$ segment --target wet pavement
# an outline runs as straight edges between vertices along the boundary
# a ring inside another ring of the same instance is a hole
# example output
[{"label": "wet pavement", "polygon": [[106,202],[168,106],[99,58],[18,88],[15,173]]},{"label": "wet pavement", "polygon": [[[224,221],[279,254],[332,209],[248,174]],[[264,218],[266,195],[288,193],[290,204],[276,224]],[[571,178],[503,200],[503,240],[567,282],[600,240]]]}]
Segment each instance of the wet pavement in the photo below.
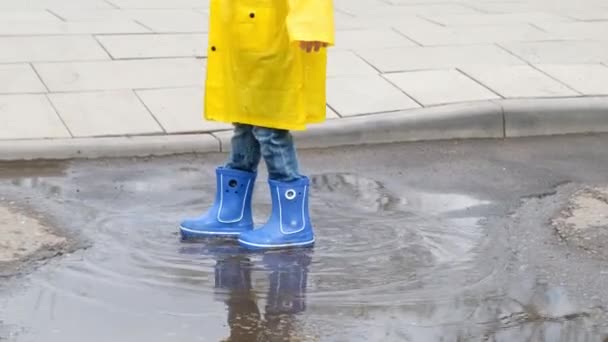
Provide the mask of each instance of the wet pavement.
[{"label": "wet pavement", "polygon": [[[181,217],[199,214],[214,199],[214,167],[223,161],[223,155],[180,156],[163,158],[5,164],[0,167],[0,189],[4,197],[42,215],[83,248],[44,264],[31,274],[14,278],[0,293],[0,340],[24,342],[121,341],[500,341],[607,341],[608,267],[605,259],[563,242],[548,222],[581,186],[608,185],[608,135],[500,141],[437,142],[304,151],[301,160],[312,180],[311,211],[319,241],[313,249],[248,254],[230,240],[211,240],[185,243],[180,241],[176,227]],[[271,207],[266,184],[261,179],[255,191],[255,221],[263,222]]]}]

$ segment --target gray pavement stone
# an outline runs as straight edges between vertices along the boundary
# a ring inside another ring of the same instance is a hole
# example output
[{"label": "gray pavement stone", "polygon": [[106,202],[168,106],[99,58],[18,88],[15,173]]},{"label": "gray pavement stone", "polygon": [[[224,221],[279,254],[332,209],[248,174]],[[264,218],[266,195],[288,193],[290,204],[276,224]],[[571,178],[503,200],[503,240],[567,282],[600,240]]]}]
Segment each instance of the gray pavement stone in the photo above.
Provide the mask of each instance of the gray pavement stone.
[{"label": "gray pavement stone", "polygon": [[105,34],[128,33],[144,33],[150,31],[143,26],[134,22],[119,21],[113,22],[60,22],[56,23],[46,22],[39,22],[34,25],[26,22],[0,22],[0,35],[24,35],[66,35],[89,34]]},{"label": "gray pavement stone", "polygon": [[158,58],[171,57],[201,57],[207,55],[207,44],[208,36],[205,34],[156,34],[152,35],[116,35],[100,36],[97,38],[114,59]]},{"label": "gray pavement stone", "polygon": [[371,76],[361,76],[332,78],[328,80],[328,104],[342,116],[349,116],[361,114],[393,111],[420,107],[420,106],[398,89],[378,75]]},{"label": "gray pavement stone", "polygon": [[494,26],[501,25],[524,24],[536,24],[543,23],[564,22],[573,21],[572,18],[551,13],[546,13],[540,12],[511,13],[493,14],[484,13],[468,14],[430,14],[423,16],[428,19],[446,26]]},{"label": "gray pavement stone", "polygon": [[31,62],[79,61],[80,60],[110,60],[109,56],[93,38],[89,36],[54,36],[50,37],[0,37],[0,63]]},{"label": "gray pavement stone", "polygon": [[603,65],[595,64],[590,64],[588,65],[538,65],[538,68],[568,85],[574,89],[585,95],[608,95],[608,67]]},{"label": "gray pavement stone", "polygon": [[147,90],[137,91],[137,94],[148,108],[151,111],[167,133],[181,133],[203,131],[201,132],[219,130],[230,129],[232,125],[203,120],[204,90],[199,87],[191,88],[162,89],[154,90]]},{"label": "gray pavement stone", "polygon": [[328,54],[328,62],[327,73],[328,77],[350,76],[361,75],[377,75],[379,72],[354,53],[349,51],[342,51],[330,50]]},{"label": "gray pavement stone", "polygon": [[353,30],[337,31],[336,36],[336,44],[337,49],[373,49],[395,47],[400,47],[415,46],[417,45],[402,35],[389,28],[382,28],[380,29],[363,29]]},{"label": "gray pavement stone", "polygon": [[33,139],[70,137],[70,135],[45,95],[0,95],[0,139]]},{"label": "gray pavement stone", "polygon": [[564,40],[581,40],[608,41],[608,21],[603,21],[601,22],[589,22],[567,23],[541,23],[537,25],[555,37]]},{"label": "gray pavement stone", "polygon": [[597,21],[608,20],[608,8],[593,8],[589,9],[582,9],[568,12],[567,15],[568,16],[575,19],[585,21]]},{"label": "gray pavement stone", "polygon": [[468,75],[475,79],[504,97],[509,98],[540,97],[576,96],[580,94],[530,66],[525,65],[523,66],[465,66],[462,70]]},{"label": "gray pavement stone", "polygon": [[[480,103],[469,103],[420,109],[366,116],[353,117],[330,121],[323,125],[314,125],[307,131],[298,132],[294,133],[299,148],[314,148],[349,145],[386,143],[410,141],[455,139],[462,138],[503,138],[503,120],[501,107],[488,101]],[[225,133],[217,137],[225,140],[229,135]],[[229,150],[231,145],[224,143],[223,147]]]},{"label": "gray pavement stone", "polygon": [[57,23],[62,21],[60,19],[49,12],[43,9],[35,10],[22,10],[0,9],[0,22],[11,22],[15,23],[24,22],[35,24],[41,22]]},{"label": "gray pavement stone", "polygon": [[46,89],[32,68],[29,64],[16,64],[4,65],[0,64],[0,94],[21,93],[45,93]]},{"label": "gray pavement stone", "polygon": [[516,43],[501,43],[500,45],[519,57],[533,64],[580,64],[599,63],[603,61],[608,61],[608,44],[603,42],[591,41],[556,41],[552,42],[538,42]]},{"label": "gray pavement stone", "polygon": [[49,94],[49,98],[74,137],[83,137],[117,135],[127,135],[161,133],[163,132],[161,128],[132,91],[128,90],[117,91],[82,93]]},{"label": "gray pavement stone", "polygon": [[4,0],[0,2],[0,10],[29,10],[53,8],[97,8],[101,9],[106,8],[112,8],[112,5],[102,0],[32,0],[22,1]]},{"label": "gray pavement stone", "polygon": [[54,139],[45,140],[44,143],[34,140],[0,140],[0,160],[21,160],[54,159],[95,158],[111,157],[158,156],[188,153],[204,153],[220,151],[219,141],[210,134],[191,134],[189,135],[165,135],[126,137],[106,137],[84,138]]},{"label": "gray pavement stone", "polygon": [[414,99],[426,106],[451,103],[483,100],[500,98],[498,96],[468,77],[456,70],[435,70],[431,71],[422,71],[390,74],[384,76],[404,91]]},{"label": "gray pavement stone", "polygon": [[94,62],[60,63],[40,63],[35,65],[43,81],[52,92],[124,89],[141,89],[177,87],[200,86],[204,81],[204,62],[193,59],[163,59],[155,60],[130,60]]},{"label": "gray pavement stone", "polygon": [[443,69],[460,67],[466,65],[517,65],[526,64],[520,58],[516,57],[497,46],[491,45],[479,45],[477,46],[456,46],[434,47],[420,47],[364,50],[358,52],[362,57],[383,72],[392,72],[431,69]]},{"label": "gray pavement stone", "polygon": [[91,9],[71,9],[57,9],[53,11],[70,23],[103,22],[131,22],[135,21],[155,32],[160,33],[180,33],[207,32],[209,24],[208,21],[208,14],[196,11],[192,9],[103,9],[99,10]]},{"label": "gray pavement stone", "polygon": [[204,1],[196,0],[173,0],[169,1],[165,0],[108,0],[113,4],[120,8],[124,8],[149,9],[166,9],[199,8],[208,8],[208,3]]},{"label": "gray pavement stone", "polygon": [[326,114],[327,120],[338,119],[341,117],[330,107],[328,105],[326,108],[327,112],[327,116]]},{"label": "gray pavement stone", "polygon": [[579,133],[608,132],[608,122],[605,118],[608,114],[608,98],[569,98],[565,99],[551,99],[509,100],[501,102],[505,117],[505,132],[507,137],[514,137],[548,135]]},{"label": "gray pavement stone", "polygon": [[190,10],[165,10],[163,11],[134,11],[132,14],[137,21],[150,28],[155,32],[162,33],[186,33],[195,32],[199,33],[204,32],[208,32],[209,24],[208,15]]},{"label": "gray pavement stone", "polygon": [[466,27],[452,27],[420,28],[413,26],[409,26],[406,22],[396,26],[396,29],[413,40],[425,46],[440,45],[461,45],[488,44],[500,42],[525,41],[536,41],[549,40],[555,37],[551,35],[527,24],[521,24],[498,26],[489,25]]}]

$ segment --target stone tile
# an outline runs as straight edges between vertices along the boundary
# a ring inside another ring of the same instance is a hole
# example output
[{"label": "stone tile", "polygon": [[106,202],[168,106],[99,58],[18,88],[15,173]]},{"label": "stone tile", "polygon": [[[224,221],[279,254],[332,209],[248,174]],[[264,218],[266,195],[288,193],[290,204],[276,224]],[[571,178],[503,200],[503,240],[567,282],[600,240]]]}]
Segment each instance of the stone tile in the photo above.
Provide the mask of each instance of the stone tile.
[{"label": "stone tile", "polygon": [[47,22],[38,22],[34,24],[25,22],[0,22],[0,35],[63,35],[86,34],[106,34],[129,33],[141,33],[150,32],[148,29],[134,22],[122,21],[117,21],[113,22],[59,22],[55,23]]},{"label": "stone tile", "polygon": [[343,116],[383,112],[415,108],[420,106],[398,89],[378,75],[373,76],[363,76],[332,78],[328,80],[328,102],[330,106]]},{"label": "stone tile", "polygon": [[422,47],[402,48],[367,50],[359,51],[359,55],[383,72],[389,72],[430,69],[443,69],[459,67],[465,65],[512,65],[525,64],[523,61],[500,48],[492,45],[480,45],[477,46]]},{"label": "stone tile", "polygon": [[134,20],[134,16],[131,11],[116,9],[114,8],[100,9],[62,8],[52,9],[52,12],[69,22],[87,22],[104,21],[109,22],[126,21],[130,21]]},{"label": "stone tile", "polygon": [[65,63],[43,63],[35,65],[43,81],[52,92],[124,89],[141,89],[177,87],[199,86],[203,83],[205,74],[204,69],[204,61],[192,59],[162,59],[160,60],[135,60]]},{"label": "stone tile", "polygon": [[227,129],[231,129],[232,125],[208,121],[203,118],[204,90],[198,87],[193,88],[163,89],[137,91],[137,94],[160,123],[167,133],[179,133],[209,131],[214,131]]},{"label": "stone tile", "polygon": [[35,73],[31,66],[27,64],[11,64],[7,65],[0,65],[0,94],[15,93],[42,93],[46,92],[46,89]]},{"label": "stone tile", "polygon": [[331,107],[327,106],[326,109],[327,112],[326,117],[327,120],[337,119],[341,118],[340,117]]},{"label": "stone tile", "polygon": [[378,74],[378,71],[371,66],[353,52],[333,50],[330,48],[328,56],[328,69],[327,71],[328,77],[350,76],[359,75],[373,75]]},{"label": "stone tile", "polygon": [[485,26],[459,27],[445,27],[423,28],[408,25],[406,23],[395,26],[396,29],[411,39],[425,46],[438,45],[461,45],[488,44],[501,42],[524,41],[552,40],[553,36],[530,25],[526,24],[495,26],[483,25]]},{"label": "stone tile", "polygon": [[538,65],[537,67],[552,76],[563,82],[569,86],[585,95],[604,95],[608,94],[608,67],[598,64],[596,65],[591,64],[587,65]]},{"label": "stone tile", "polygon": [[43,9],[25,11],[27,10],[12,10],[0,10],[0,22],[25,22],[32,23],[47,22],[54,23],[61,22],[61,20],[49,12]]},{"label": "stone tile", "polygon": [[113,8],[110,4],[102,0],[38,0],[16,1],[5,0],[0,2],[0,10],[42,10],[50,8],[93,8],[98,9],[109,8]]},{"label": "stone tile", "polygon": [[572,21],[572,19],[565,16],[561,16],[556,14],[541,12],[526,12],[522,13],[514,13],[492,14],[487,13],[467,14],[430,14],[423,16],[428,19],[446,26],[482,26],[487,25],[492,26],[501,25],[524,24],[531,24],[555,22],[565,22]]},{"label": "stone tile", "polygon": [[537,42],[500,44],[505,48],[514,54],[533,64],[586,64],[599,63],[603,61],[608,61],[608,45],[604,42],[580,41],[556,41],[554,42]]},{"label": "stone tile", "polygon": [[494,66],[490,67],[478,66],[467,66],[462,69],[465,73],[501,95],[508,98],[541,97],[572,96],[581,95],[543,73],[530,66],[524,66]]},{"label": "stone tile", "polygon": [[389,28],[381,28],[379,29],[365,29],[353,30],[337,31],[336,36],[336,49],[372,49],[394,47],[400,47],[413,46],[417,45],[400,34]]},{"label": "stone tile", "polygon": [[208,35],[204,34],[155,34],[151,35],[117,35],[101,36],[97,38],[114,59],[141,58],[183,57],[206,56]]},{"label": "stone tile", "polygon": [[109,0],[114,4],[120,8],[127,9],[131,8],[144,9],[155,9],[198,8],[204,8],[209,6],[204,1],[196,0],[173,0],[169,1],[165,0]]},{"label": "stone tile", "polygon": [[56,9],[56,13],[70,22],[82,23],[87,22],[124,22],[135,21],[155,32],[161,33],[208,32],[208,14],[190,9],[106,9],[102,10],[82,9]]},{"label": "stone tile", "polygon": [[391,74],[384,76],[416,100],[426,106],[451,103],[493,99],[499,98],[498,96],[468,77],[455,70],[434,70],[430,71],[423,71]]},{"label": "stone tile", "polygon": [[208,32],[209,26],[209,19],[208,15],[190,10],[162,10],[158,11],[134,11],[131,13],[137,21],[156,32],[163,33],[177,33]]},{"label": "stone tile", "polygon": [[75,137],[82,137],[116,135],[128,135],[158,133],[162,133],[162,130],[150,114],[132,91],[118,91],[79,93],[49,94],[50,98],[65,123]]},{"label": "stone tile", "polygon": [[45,95],[2,95],[0,98],[0,139],[24,139],[47,138],[61,138],[70,137],[69,133],[52,107]]},{"label": "stone tile", "polygon": [[585,40],[608,41],[608,21],[603,22],[590,22],[568,23],[551,23],[539,24],[539,26],[548,32],[557,39],[568,40]]},{"label": "stone tile", "polygon": [[568,16],[575,19],[585,21],[597,21],[608,20],[608,8],[594,8],[592,9],[586,9],[582,10],[574,11],[567,13]]},{"label": "stone tile", "polygon": [[88,36],[51,36],[49,37],[0,37],[0,63],[29,62],[43,62],[66,61],[91,60],[102,60],[110,58],[94,39]]}]

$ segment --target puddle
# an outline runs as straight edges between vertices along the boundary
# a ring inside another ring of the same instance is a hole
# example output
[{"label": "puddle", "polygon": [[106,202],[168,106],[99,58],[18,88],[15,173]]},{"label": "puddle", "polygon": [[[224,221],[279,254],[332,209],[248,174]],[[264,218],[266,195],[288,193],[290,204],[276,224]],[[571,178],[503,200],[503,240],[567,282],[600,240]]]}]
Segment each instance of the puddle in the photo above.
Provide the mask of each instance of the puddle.
[{"label": "puddle", "polygon": [[[326,174],[314,176],[311,209],[319,240],[314,249],[250,254],[226,239],[181,243],[176,232],[176,219],[196,213],[211,203],[214,184],[212,169],[143,163],[127,169],[88,161],[57,175],[19,178],[10,185],[49,201],[55,199],[57,207],[47,207],[59,222],[84,234],[93,246],[50,264],[26,278],[26,287],[1,300],[0,327],[21,327],[0,338],[22,342],[123,341],[428,341],[591,341],[598,336],[588,314],[580,315],[563,289],[538,286],[534,275],[509,269],[509,255],[499,228],[488,226],[482,214],[493,202],[461,194],[440,194],[352,174]],[[256,188],[256,221],[262,222],[271,209],[265,183]]]}]

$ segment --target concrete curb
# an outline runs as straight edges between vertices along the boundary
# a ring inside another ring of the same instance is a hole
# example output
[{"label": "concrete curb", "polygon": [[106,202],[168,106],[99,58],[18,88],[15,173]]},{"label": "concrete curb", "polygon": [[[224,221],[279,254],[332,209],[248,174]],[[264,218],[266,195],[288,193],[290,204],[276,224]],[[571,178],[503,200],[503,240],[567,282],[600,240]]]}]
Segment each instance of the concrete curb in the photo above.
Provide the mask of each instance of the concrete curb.
[{"label": "concrete curb", "polygon": [[[331,120],[322,125],[312,126],[308,131],[295,133],[299,148],[319,148],[352,145],[438,140],[484,138],[496,138],[608,132],[608,97],[578,97],[570,98],[503,100],[464,103],[381,114],[376,114]],[[62,159],[141,156],[156,156],[183,153],[225,152],[229,150],[231,131],[223,132],[180,135],[54,139],[0,141],[0,160]]]}]

